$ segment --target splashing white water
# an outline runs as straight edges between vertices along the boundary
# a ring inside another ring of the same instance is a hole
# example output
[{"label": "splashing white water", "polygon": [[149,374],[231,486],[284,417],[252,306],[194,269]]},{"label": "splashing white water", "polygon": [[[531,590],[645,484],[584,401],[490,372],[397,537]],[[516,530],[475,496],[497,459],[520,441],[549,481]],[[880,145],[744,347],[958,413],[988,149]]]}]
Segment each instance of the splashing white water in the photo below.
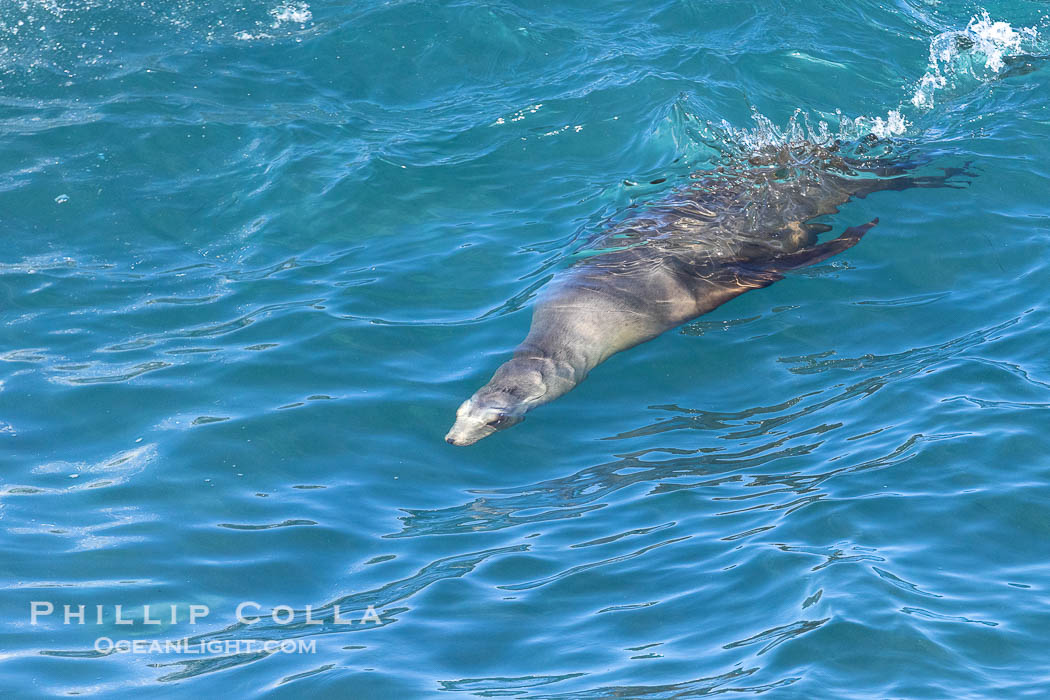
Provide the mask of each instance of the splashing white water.
[{"label": "splashing white water", "polygon": [[889,110],[885,119],[879,116],[871,117],[860,117],[851,121],[850,134],[869,133],[880,139],[884,139],[905,134],[911,123],[905,119],[900,110],[897,110]]},{"label": "splashing white water", "polygon": [[700,131],[700,140],[723,152],[725,144],[732,145],[730,150],[742,153],[756,152],[768,148],[807,148],[813,146],[829,146],[836,142],[853,142],[871,135],[881,140],[904,134],[910,125],[899,110],[890,110],[885,117],[878,116],[850,118],[837,111],[830,121],[838,123],[834,127],[826,119],[818,119],[814,125],[811,115],[798,108],[790,118],[785,128],[780,128],[767,117],[756,110],[751,113],[756,126],[737,129],[724,119],[718,124],[707,122],[707,128]]},{"label": "splashing white water", "polygon": [[273,39],[296,31],[294,25],[299,25],[300,30],[305,29],[314,19],[308,3],[304,2],[284,2],[272,8],[267,12],[271,20],[268,24],[262,21],[256,21],[254,30],[241,30],[234,33],[233,37],[239,41],[247,41]]},{"label": "splashing white water", "polygon": [[1007,21],[993,21],[987,11],[972,17],[965,30],[944,32],[934,37],[930,44],[930,60],[928,69],[918,83],[909,102],[916,108],[927,110],[934,108],[934,94],[943,90],[951,94],[999,77],[1008,66],[1009,59],[1025,56],[1034,56],[1045,52],[1046,47],[1035,27],[1014,28]]},{"label": "splashing white water", "polygon": [[709,122],[699,133],[699,140],[721,152],[744,154],[770,148],[792,148],[810,146],[829,146],[835,142],[854,143],[872,136],[881,141],[906,134],[916,119],[934,107],[934,95],[940,91],[943,96],[959,95],[1003,76],[1017,59],[1044,56],[1050,52],[1050,43],[1043,40],[1035,27],[1014,28],[1009,22],[993,20],[986,11],[972,17],[965,29],[940,33],[930,40],[930,67],[916,84],[912,96],[882,116],[847,117],[837,110],[814,123],[810,115],[798,109],[782,129],[753,108],[754,127],[736,128],[724,120],[719,123]]},{"label": "splashing white water", "polygon": [[270,10],[270,14],[274,20],[273,27],[276,28],[287,22],[291,23],[306,24],[312,20],[312,13],[307,3],[303,2],[289,2],[281,5]]}]

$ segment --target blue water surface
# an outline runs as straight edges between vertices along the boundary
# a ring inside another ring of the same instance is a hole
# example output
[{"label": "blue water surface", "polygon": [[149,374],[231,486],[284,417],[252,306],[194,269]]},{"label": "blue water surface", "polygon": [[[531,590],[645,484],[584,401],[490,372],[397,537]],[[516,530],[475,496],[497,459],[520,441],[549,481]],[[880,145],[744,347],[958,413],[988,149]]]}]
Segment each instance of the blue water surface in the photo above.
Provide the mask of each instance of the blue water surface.
[{"label": "blue water surface", "polygon": [[[678,698],[727,693],[789,698],[1042,698],[1050,694],[1050,360],[1050,198],[1050,11],[1037,0],[851,2],[706,0],[606,1],[11,0],[0,5],[0,329],[0,693],[3,697]],[[968,167],[957,187],[884,192],[851,202],[825,221],[837,230],[880,217],[860,245],[608,361],[577,389],[515,427],[465,449],[443,443],[457,406],[489,378],[528,331],[531,300],[591,237],[736,152],[808,136],[808,129],[908,153],[928,169]]]}]

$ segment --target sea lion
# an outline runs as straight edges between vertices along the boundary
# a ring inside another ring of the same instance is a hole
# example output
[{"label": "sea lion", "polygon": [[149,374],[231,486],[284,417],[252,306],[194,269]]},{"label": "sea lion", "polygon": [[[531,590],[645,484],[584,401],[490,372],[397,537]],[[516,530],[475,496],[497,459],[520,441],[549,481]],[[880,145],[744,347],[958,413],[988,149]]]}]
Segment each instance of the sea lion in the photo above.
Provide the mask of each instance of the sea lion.
[{"label": "sea lion", "polygon": [[752,154],[743,166],[692,175],[696,181],[597,238],[589,247],[599,252],[584,257],[555,277],[536,305],[529,334],[487,384],[459,407],[455,422],[445,439],[451,445],[470,445],[487,436],[521,422],[528,411],[562,396],[584,380],[592,369],[616,353],[638,345],[714,309],[746,291],[765,287],[782,278],[784,272],[818,263],[855,245],[879,219],[851,228],[828,242],[817,244],[817,234],[831,229],[811,220],[834,212],[850,199],[883,190],[947,186],[946,180],[962,169],[944,169],[944,176],[906,176],[916,164],[888,167],[880,163],[849,160],[830,148],[809,145]]}]

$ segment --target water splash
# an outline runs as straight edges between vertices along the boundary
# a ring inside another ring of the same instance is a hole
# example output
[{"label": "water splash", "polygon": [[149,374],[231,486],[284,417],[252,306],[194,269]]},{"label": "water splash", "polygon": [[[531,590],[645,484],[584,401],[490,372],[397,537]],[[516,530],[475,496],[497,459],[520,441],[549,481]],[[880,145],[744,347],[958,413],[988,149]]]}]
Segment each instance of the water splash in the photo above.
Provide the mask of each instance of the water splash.
[{"label": "water splash", "polygon": [[942,32],[929,41],[930,64],[927,71],[914,85],[912,95],[882,115],[846,116],[840,109],[831,114],[812,113],[797,109],[783,128],[752,107],[753,127],[736,127],[725,120],[718,122],[709,121],[691,130],[696,140],[724,157],[750,157],[757,152],[792,152],[802,148],[808,156],[814,147],[837,148],[847,146],[853,156],[863,159],[886,156],[894,151],[893,139],[906,135],[935,105],[935,95],[950,97],[963,95],[991,82],[1011,75],[1014,70],[1031,70],[1024,65],[1026,60],[1043,58],[1050,54],[1050,43],[1043,38],[1036,27],[1014,28],[1009,22],[992,19],[987,11],[972,16],[965,29]]},{"label": "water splash", "polygon": [[1041,56],[1048,52],[1047,42],[1041,38],[1036,27],[1015,28],[1005,21],[992,20],[988,11],[972,17],[966,28],[960,31],[948,31],[937,35],[930,41],[930,58],[928,70],[919,80],[909,101],[916,109],[929,110],[935,106],[935,95],[940,91],[950,96],[962,93],[1001,77],[1020,59]]},{"label": "water splash", "polygon": [[313,16],[308,4],[304,2],[287,2],[270,10],[270,14],[274,20],[273,27],[277,28],[286,23],[296,23],[302,25],[311,21]]},{"label": "water splash", "polygon": [[[815,121],[809,112],[797,109],[788,121],[786,127],[780,128],[770,119],[754,108],[752,112],[754,127],[735,127],[724,119],[718,125],[710,121],[699,134],[700,141],[726,155],[749,156],[760,151],[805,149],[808,153],[814,147],[830,147],[848,143],[855,144],[854,151],[869,152],[871,144],[861,144],[862,139],[873,137],[879,141],[904,134],[911,124],[899,110],[890,110],[884,118],[879,116],[850,118],[837,111],[827,119],[820,118]],[[886,155],[880,152],[869,155]]]}]

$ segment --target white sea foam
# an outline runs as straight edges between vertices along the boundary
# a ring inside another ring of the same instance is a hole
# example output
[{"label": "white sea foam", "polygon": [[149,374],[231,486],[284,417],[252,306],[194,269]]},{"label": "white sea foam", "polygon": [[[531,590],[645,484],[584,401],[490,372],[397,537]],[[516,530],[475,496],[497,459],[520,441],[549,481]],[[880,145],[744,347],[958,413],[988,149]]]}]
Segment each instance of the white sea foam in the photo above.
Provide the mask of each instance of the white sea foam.
[{"label": "white sea foam", "polygon": [[274,19],[273,27],[277,28],[286,23],[306,24],[312,20],[312,13],[307,3],[303,2],[287,2],[276,7],[270,10],[270,14]]},{"label": "white sea foam", "polygon": [[268,39],[273,38],[273,36],[264,32],[260,32],[253,34],[247,31],[239,31],[234,34],[234,38],[240,41],[249,41],[261,39]]},{"label": "white sea foam", "polygon": [[865,133],[869,133],[880,139],[903,135],[911,124],[903,115],[900,110],[888,110],[885,118],[880,116],[868,117],[860,117],[852,121],[849,135],[856,137]]},{"label": "white sea foam", "polygon": [[771,147],[780,148],[807,147],[811,145],[830,145],[836,141],[849,142],[858,140],[870,134],[881,140],[905,134],[910,124],[899,110],[891,110],[884,116],[850,118],[837,111],[831,121],[837,123],[834,127],[827,119],[817,119],[815,123],[810,114],[799,109],[790,118],[785,128],[780,128],[767,117],[756,110],[751,113],[756,126],[737,129],[724,119],[719,125],[709,122],[701,134],[701,140],[723,151],[719,144],[731,144],[734,151],[753,152]]},{"label": "white sea foam", "polygon": [[700,131],[700,140],[720,151],[752,152],[768,148],[799,147],[810,144],[828,145],[836,141],[853,142],[871,136],[883,140],[906,134],[916,118],[934,107],[934,96],[939,92],[944,96],[962,94],[1001,77],[1017,58],[1045,56],[1050,50],[1050,44],[1043,39],[1036,27],[1015,28],[1009,22],[993,20],[986,11],[971,18],[965,29],[945,32],[934,36],[930,42],[928,71],[915,83],[912,96],[881,116],[847,117],[840,112],[817,119],[799,109],[782,129],[757,110],[753,110],[754,127],[737,128],[725,121],[719,123],[707,122],[707,128]]},{"label": "white sea foam", "polygon": [[1035,56],[1044,53],[1047,48],[1036,27],[1023,27],[1017,30],[1007,22],[995,20],[986,11],[972,17],[965,30],[940,33],[931,40],[929,65],[927,70],[917,83],[910,102],[916,108],[927,110],[934,107],[934,96],[941,90],[951,94],[997,78],[1008,66],[1009,59],[1024,56]]},{"label": "white sea foam", "polygon": [[232,37],[239,41],[248,41],[275,39],[295,32],[312,22],[313,15],[307,2],[284,2],[268,10],[270,21],[256,21],[254,27],[234,32]]}]

